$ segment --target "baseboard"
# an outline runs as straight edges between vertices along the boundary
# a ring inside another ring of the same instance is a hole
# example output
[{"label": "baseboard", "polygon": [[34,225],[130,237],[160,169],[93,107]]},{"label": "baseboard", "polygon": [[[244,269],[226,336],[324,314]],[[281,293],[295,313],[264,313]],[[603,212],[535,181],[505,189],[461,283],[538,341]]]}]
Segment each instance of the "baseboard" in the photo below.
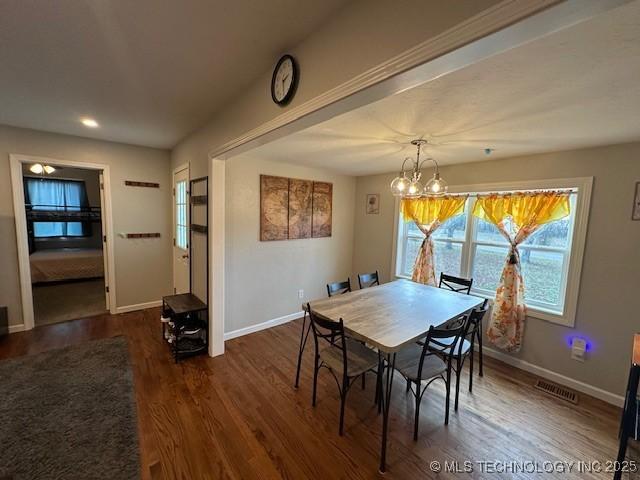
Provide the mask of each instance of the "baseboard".
[{"label": "baseboard", "polygon": [[10,334],[19,332],[26,331],[25,326],[22,322],[22,324],[13,325],[9,325],[8,329],[8,333]]},{"label": "baseboard", "polygon": [[224,334],[224,340],[226,341],[235,338],[253,333],[283,324],[302,317],[305,313],[301,311],[273,319],[254,325],[229,332]]},{"label": "baseboard", "polygon": [[490,348],[484,346],[483,352],[488,356],[520,369],[552,381],[572,389],[599,399],[616,406],[621,407],[624,405],[624,397],[607,391],[547,369]]},{"label": "baseboard", "polygon": [[119,314],[131,312],[145,309],[158,307],[162,305],[162,300],[158,300],[150,302],[143,303],[130,305],[118,307],[116,309],[116,313]]}]

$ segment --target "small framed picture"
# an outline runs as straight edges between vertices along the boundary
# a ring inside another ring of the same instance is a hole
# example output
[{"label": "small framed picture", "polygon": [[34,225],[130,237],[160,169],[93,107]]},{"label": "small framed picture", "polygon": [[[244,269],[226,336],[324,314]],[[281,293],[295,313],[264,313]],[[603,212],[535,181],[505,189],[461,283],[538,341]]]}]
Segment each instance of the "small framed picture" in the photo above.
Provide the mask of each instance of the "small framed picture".
[{"label": "small framed picture", "polygon": [[636,221],[640,220],[640,182],[636,182],[635,187],[635,191],[633,208],[632,215],[632,220]]},{"label": "small framed picture", "polygon": [[380,194],[367,194],[366,214],[375,214],[375,215],[379,214],[379,210]]}]

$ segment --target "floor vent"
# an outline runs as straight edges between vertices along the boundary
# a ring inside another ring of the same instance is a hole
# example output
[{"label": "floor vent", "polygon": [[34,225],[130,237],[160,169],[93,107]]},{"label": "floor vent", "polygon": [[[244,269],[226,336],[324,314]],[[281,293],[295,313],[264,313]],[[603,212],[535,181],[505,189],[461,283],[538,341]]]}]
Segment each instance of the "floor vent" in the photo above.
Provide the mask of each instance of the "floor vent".
[{"label": "floor vent", "polygon": [[557,384],[544,380],[538,379],[535,385],[535,388],[545,392],[550,395],[555,397],[569,402],[574,404],[578,404],[578,394],[575,392]]}]

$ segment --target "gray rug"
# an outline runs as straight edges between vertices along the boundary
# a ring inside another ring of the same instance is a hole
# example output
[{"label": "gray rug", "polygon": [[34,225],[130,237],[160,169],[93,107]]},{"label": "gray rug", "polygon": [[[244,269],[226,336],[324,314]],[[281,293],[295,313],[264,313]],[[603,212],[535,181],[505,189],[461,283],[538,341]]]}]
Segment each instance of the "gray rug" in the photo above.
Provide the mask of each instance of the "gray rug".
[{"label": "gray rug", "polygon": [[139,479],[139,460],[136,409],[132,374],[125,337],[116,337],[0,362],[0,478],[11,478],[16,480],[65,479]]}]

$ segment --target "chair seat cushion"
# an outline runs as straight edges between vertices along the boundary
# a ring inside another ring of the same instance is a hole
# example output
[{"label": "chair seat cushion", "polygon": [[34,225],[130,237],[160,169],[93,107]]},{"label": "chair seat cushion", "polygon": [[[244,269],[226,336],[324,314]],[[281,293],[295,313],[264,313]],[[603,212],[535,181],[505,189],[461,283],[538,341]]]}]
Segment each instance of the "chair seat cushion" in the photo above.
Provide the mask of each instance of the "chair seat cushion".
[{"label": "chair seat cushion", "polygon": [[[397,353],[395,365],[397,370],[408,379],[415,381],[418,379],[418,373],[419,365],[423,349],[418,344],[408,346]],[[440,375],[448,370],[446,364],[440,357],[433,354],[427,354],[424,359],[420,380],[426,380]]]},{"label": "chair seat cushion", "polygon": [[[345,340],[347,351],[347,375],[350,377],[355,377],[369,370],[377,368],[378,362],[378,354],[361,343],[351,338],[346,338]],[[320,351],[320,357],[324,364],[331,368],[337,376],[342,375],[343,369],[343,357],[342,350],[336,346],[332,346]],[[341,340],[336,339],[336,344]]]},{"label": "chair seat cushion", "polygon": [[[471,343],[466,339],[460,337],[453,350],[452,356],[457,357],[459,353],[463,356],[469,352],[471,348]],[[455,337],[450,337],[448,338],[439,338],[437,341],[442,344],[449,345],[455,340]],[[429,350],[437,352],[442,352],[443,348],[439,345],[433,343],[429,343]],[[462,340],[462,347],[461,351],[459,344]],[[449,351],[447,348],[447,352]]]}]

